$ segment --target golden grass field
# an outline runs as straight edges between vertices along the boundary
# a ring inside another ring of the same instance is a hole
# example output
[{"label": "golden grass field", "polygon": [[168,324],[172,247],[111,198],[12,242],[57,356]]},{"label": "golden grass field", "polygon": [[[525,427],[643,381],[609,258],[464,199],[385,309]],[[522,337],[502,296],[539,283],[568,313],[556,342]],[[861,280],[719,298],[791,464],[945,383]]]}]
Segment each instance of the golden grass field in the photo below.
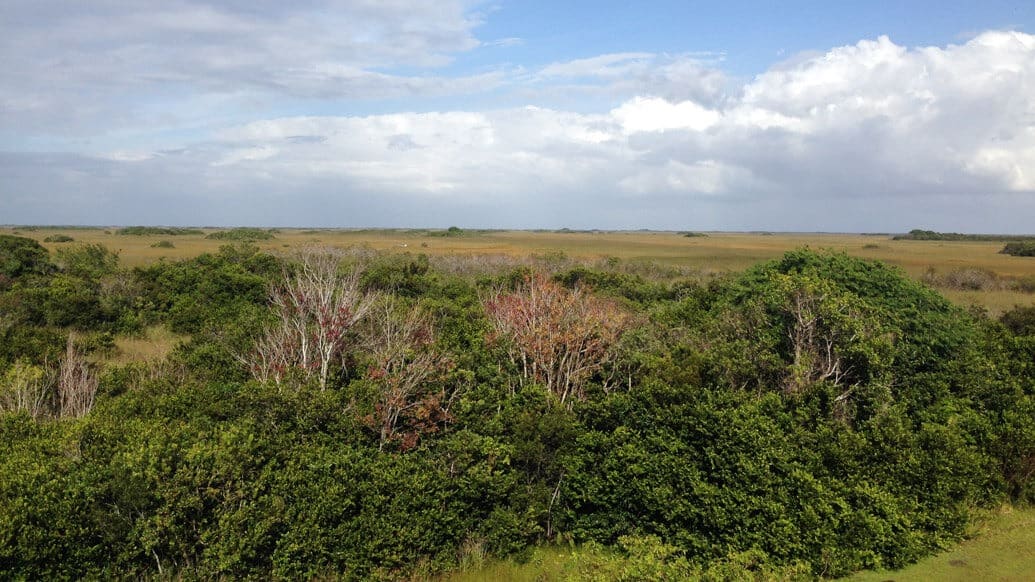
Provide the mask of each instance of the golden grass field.
[{"label": "golden grass field", "polygon": [[[893,241],[890,235],[796,233],[710,233],[706,236],[689,238],[673,232],[618,231],[580,232],[530,231],[467,231],[459,237],[434,236],[428,230],[326,230],[282,229],[273,240],[255,243],[264,250],[281,251],[308,245],[323,245],[343,248],[361,246],[380,251],[422,253],[432,256],[479,255],[520,257],[558,253],[574,259],[593,260],[615,257],[624,261],[656,262],[660,265],[693,269],[703,273],[736,272],[799,247],[842,251],[861,258],[882,260],[898,266],[915,279],[929,273],[944,275],[958,269],[984,269],[1007,281],[1035,276],[1035,258],[1001,255],[1002,242]],[[31,229],[1,228],[0,233],[28,236],[42,242],[46,237],[62,233],[75,239],[74,243],[42,243],[51,250],[79,243],[100,243],[119,252],[123,266],[140,266],[165,258],[180,259],[215,251],[227,242],[207,239],[202,235],[144,236],[113,234],[117,229],[40,228]],[[1035,294],[1021,292],[1004,284],[1000,288],[975,291],[941,289],[946,296],[962,305],[983,306],[994,315],[1018,305],[1035,304]],[[175,248],[152,248],[154,242],[169,240]],[[220,229],[206,229],[206,234]]]}]

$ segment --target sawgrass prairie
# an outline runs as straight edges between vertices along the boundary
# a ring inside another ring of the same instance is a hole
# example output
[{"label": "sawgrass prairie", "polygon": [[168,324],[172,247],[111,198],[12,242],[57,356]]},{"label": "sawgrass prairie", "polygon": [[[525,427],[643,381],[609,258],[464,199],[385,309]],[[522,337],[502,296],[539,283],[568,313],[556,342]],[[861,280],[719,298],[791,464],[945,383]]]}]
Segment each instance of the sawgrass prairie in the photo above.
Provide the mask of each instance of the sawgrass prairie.
[{"label": "sawgrass prairie", "polygon": [[[712,233],[691,237],[675,232],[643,231],[544,231],[466,230],[456,236],[445,236],[446,231],[419,229],[278,229],[273,239],[253,243],[265,250],[279,253],[313,244],[340,248],[363,247],[378,251],[446,256],[562,256],[576,260],[596,261],[610,258],[691,270],[707,275],[739,271],[795,248],[827,249],[864,258],[884,261],[902,268],[911,277],[933,283],[945,296],[962,305],[983,307],[994,315],[1018,305],[1035,304],[1035,258],[1001,255],[1002,241],[929,241],[895,240],[888,234],[773,233]],[[227,229],[203,228],[203,234],[174,235],[117,235],[117,228],[6,228],[0,232],[34,238],[51,250],[78,243],[100,243],[119,253],[122,266],[142,266],[164,258],[175,260],[217,250],[228,241],[205,238],[210,233]],[[43,240],[58,235],[73,237],[74,242],[50,243]],[[173,248],[155,247],[162,241],[169,241]]]}]

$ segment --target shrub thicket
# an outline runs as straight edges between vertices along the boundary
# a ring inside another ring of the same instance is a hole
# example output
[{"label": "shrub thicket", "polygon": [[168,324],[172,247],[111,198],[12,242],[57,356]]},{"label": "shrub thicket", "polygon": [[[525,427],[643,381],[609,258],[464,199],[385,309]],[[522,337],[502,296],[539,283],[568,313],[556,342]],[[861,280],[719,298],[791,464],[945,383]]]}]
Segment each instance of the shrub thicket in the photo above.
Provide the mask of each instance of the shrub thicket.
[{"label": "shrub thicket", "polygon": [[256,228],[241,227],[228,230],[214,232],[207,235],[206,239],[230,241],[243,242],[266,240],[270,240],[275,238],[274,231]]},{"label": "shrub thicket", "polygon": [[1001,253],[1013,256],[1031,257],[1035,256],[1035,242],[1024,241],[1026,242],[1015,242],[1007,243],[1002,250]]},{"label": "shrub thicket", "polygon": [[[1035,501],[1035,345],[1020,311],[999,323],[976,318],[890,267],[841,255],[800,251],[706,286],[689,281],[649,281],[620,272],[579,268],[547,277],[524,268],[499,276],[464,277],[437,272],[419,257],[371,257],[347,261],[316,282],[371,300],[363,315],[339,330],[353,303],[295,318],[291,294],[308,274],[303,262],[278,260],[250,246],[232,246],[188,260],[124,271],[95,249],[64,256],[60,273],[33,241],[0,239],[7,286],[0,289],[0,402],[14,393],[32,396],[62,352],[66,325],[93,333],[158,323],[191,337],[163,362],[110,367],[102,372],[92,411],[78,419],[34,420],[32,410],[0,412],[0,578],[396,578],[448,570],[472,552],[523,556],[537,543],[564,539],[616,549],[619,560],[590,552],[572,571],[628,579],[659,577],[833,576],[863,568],[901,566],[961,538],[972,509],[1011,499]],[[525,333],[508,314],[550,317],[558,303],[587,302],[583,322],[547,320],[548,333]],[[319,374],[298,367],[302,347],[323,325],[335,333],[334,351]],[[266,382],[253,379],[249,365],[266,353],[290,354],[290,366]],[[543,343],[556,337],[607,350],[559,350]],[[621,314],[622,326],[591,325],[600,314]],[[566,371],[565,390],[557,390],[546,371]],[[275,333],[297,319],[300,333]],[[280,337],[280,352],[265,350]]]},{"label": "shrub thicket", "polygon": [[117,229],[115,234],[124,235],[146,236],[165,235],[170,236],[193,235],[198,235],[203,234],[202,230],[193,228],[171,227],[134,226]]}]

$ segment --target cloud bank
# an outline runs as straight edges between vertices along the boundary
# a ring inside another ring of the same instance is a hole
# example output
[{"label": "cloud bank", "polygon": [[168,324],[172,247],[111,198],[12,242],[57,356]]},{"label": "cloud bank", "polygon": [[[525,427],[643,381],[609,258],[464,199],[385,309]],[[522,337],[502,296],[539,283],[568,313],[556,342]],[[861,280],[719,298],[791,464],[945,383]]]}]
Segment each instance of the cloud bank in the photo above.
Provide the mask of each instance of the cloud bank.
[{"label": "cloud bank", "polygon": [[[1035,214],[1035,36],[1013,31],[989,31],[955,46],[909,48],[882,37],[779,63],[751,80],[736,81],[722,71],[722,55],[610,54],[528,68],[501,66],[473,74],[427,73],[448,65],[452,55],[490,45],[474,37],[479,20],[464,3],[447,3],[421,10],[403,2],[354,3],[330,22],[312,22],[320,2],[282,14],[257,10],[254,3],[226,4],[217,9],[173,2],[156,22],[153,15],[87,42],[76,31],[85,17],[70,16],[54,25],[54,38],[38,40],[42,57],[57,64],[38,72],[26,63],[0,85],[0,128],[8,135],[37,136],[85,133],[108,145],[112,131],[143,132],[154,103],[122,108],[111,95],[83,99],[84,88],[117,93],[143,82],[145,93],[185,92],[168,116],[172,128],[196,111],[234,110],[206,121],[205,129],[167,147],[128,147],[47,153],[9,148],[0,160],[0,222],[244,224],[340,226],[443,226],[891,231],[920,227],[967,231],[1030,232]],[[281,115],[275,106],[241,110],[243,100],[466,95],[493,91],[520,105],[368,114]],[[609,107],[581,109],[556,96],[563,93],[612,101]],[[170,56],[167,46],[188,39],[201,39],[184,55]],[[44,89],[55,73],[69,77],[55,93]],[[33,41],[7,37],[0,55]],[[124,24],[138,17],[112,3],[112,11]]]}]

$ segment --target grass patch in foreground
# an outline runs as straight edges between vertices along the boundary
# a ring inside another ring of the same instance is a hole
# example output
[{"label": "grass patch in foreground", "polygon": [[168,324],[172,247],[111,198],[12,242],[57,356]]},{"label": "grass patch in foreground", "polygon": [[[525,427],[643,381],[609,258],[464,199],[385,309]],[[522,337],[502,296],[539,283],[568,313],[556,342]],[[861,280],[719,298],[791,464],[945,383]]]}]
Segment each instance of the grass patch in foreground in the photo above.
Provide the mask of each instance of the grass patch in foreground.
[{"label": "grass patch in foreground", "polygon": [[[1005,581],[1027,581],[1035,578],[1035,507],[1016,508],[1005,507],[976,520],[973,529],[974,537],[945,552],[898,571],[865,571],[840,580],[849,582],[906,582],[990,580]],[[634,551],[629,556],[595,545],[577,547],[551,546],[535,548],[526,562],[484,559],[477,553],[463,561],[462,571],[441,576],[440,582],[528,582],[582,580],[637,579],[636,573],[644,574],[644,566],[651,571],[658,563],[644,563],[645,556],[651,562],[660,555],[648,548],[646,553]],[[708,571],[694,570],[699,578],[718,579],[796,580],[809,577],[803,571],[793,568],[758,571],[751,567],[750,551],[738,558],[713,565]],[[668,566],[678,566],[669,559],[662,562]]]},{"label": "grass patch in foreground", "polygon": [[1007,508],[981,520],[975,525],[976,536],[945,552],[898,571],[874,571],[862,572],[844,579],[851,582],[887,581],[892,580],[896,582],[997,580],[1002,581],[1027,581],[1035,579],[1035,508]]},{"label": "grass patch in foreground", "polygon": [[494,560],[487,560],[483,563],[479,560],[470,560],[466,565],[467,570],[442,576],[441,582],[486,582],[490,581],[507,582],[535,582],[547,580],[562,580],[570,575],[570,564],[574,561],[576,552],[586,551],[563,546],[547,546],[534,549],[531,556],[527,562],[519,563],[509,560],[502,561]]}]

